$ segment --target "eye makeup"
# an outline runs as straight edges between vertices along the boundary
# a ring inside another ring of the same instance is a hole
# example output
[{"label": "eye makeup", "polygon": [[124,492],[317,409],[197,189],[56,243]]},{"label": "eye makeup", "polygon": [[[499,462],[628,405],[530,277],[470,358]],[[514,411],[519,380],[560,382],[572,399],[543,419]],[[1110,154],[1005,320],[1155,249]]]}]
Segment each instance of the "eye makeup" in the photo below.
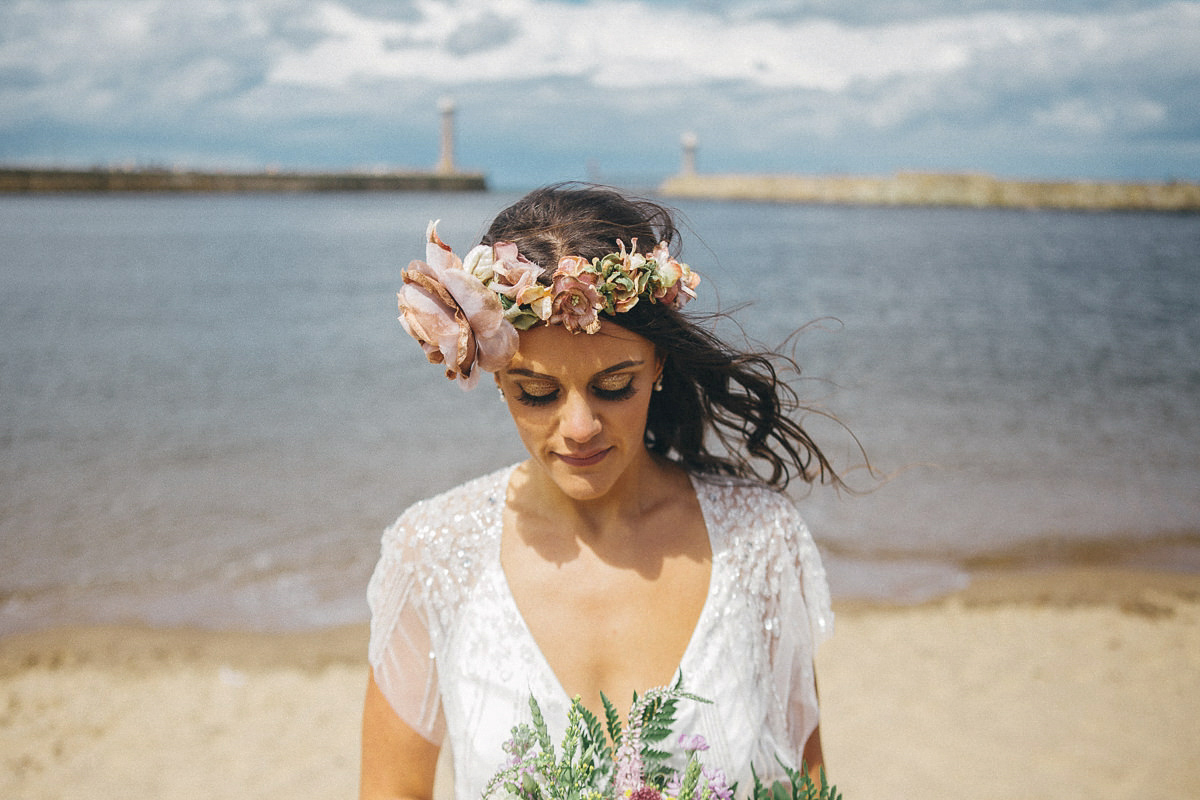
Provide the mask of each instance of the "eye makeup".
[{"label": "eye makeup", "polygon": [[[632,397],[636,392],[634,377],[632,373],[604,375],[592,385],[591,392],[599,399],[606,401],[620,401]],[[560,394],[560,389],[553,383],[546,381],[517,382],[520,393],[515,397],[519,402],[534,407],[544,406],[555,402]]]},{"label": "eye makeup", "polygon": [[602,400],[617,401],[627,399],[635,393],[634,378],[632,372],[623,375],[607,376],[592,387],[593,393]]},{"label": "eye makeup", "polygon": [[[633,371],[645,363],[639,360],[628,360],[601,371],[593,379],[590,391],[599,399],[606,401],[619,401],[627,399],[636,394],[635,375]],[[548,375],[520,368],[507,372],[515,380],[519,393],[514,397],[524,405],[535,407],[549,405],[559,398],[561,390],[557,381]]]},{"label": "eye makeup", "polygon": [[520,392],[516,397],[518,401],[526,405],[535,407],[547,405],[554,402],[559,397],[559,390],[555,388],[547,392],[543,392],[541,384],[536,387],[536,393],[531,393],[525,386],[518,384]]}]

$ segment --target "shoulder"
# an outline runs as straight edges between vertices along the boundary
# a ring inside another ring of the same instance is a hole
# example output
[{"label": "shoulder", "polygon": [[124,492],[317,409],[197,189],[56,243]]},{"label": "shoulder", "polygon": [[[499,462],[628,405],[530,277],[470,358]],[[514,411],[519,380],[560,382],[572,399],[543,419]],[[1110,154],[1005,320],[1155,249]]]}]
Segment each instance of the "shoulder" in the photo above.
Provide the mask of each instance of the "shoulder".
[{"label": "shoulder", "polygon": [[738,572],[755,584],[774,592],[776,579],[802,580],[801,576],[814,574],[813,566],[820,563],[818,552],[808,528],[792,499],[787,494],[754,481],[699,477],[694,479],[715,550],[721,551]]},{"label": "shoulder", "polygon": [[508,479],[512,470],[511,466],[474,479],[436,495],[417,502],[406,509],[393,524],[385,530],[383,538],[384,547],[408,552],[410,558],[428,555],[432,549],[444,550],[453,542],[460,550],[464,542],[478,541],[501,521]]},{"label": "shoulder", "polygon": [[732,527],[740,532],[768,534],[785,534],[807,529],[794,503],[787,494],[763,484],[752,480],[705,476],[692,476],[698,495],[708,516],[721,527]]},{"label": "shoulder", "polygon": [[810,640],[814,645],[826,639],[832,632],[833,622],[828,581],[819,551],[794,502],[784,493],[753,481],[695,478],[697,493],[705,507],[716,558],[718,552],[730,567],[744,593],[771,610],[763,619],[774,619],[777,613],[783,618],[807,619]]}]

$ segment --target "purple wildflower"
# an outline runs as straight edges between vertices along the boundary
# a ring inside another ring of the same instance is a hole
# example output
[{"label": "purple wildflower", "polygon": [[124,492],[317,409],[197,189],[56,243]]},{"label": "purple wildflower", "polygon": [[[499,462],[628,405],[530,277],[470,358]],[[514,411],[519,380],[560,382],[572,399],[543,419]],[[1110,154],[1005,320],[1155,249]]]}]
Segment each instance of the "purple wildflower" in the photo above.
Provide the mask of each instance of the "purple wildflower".
[{"label": "purple wildflower", "polygon": [[728,785],[726,776],[723,770],[716,768],[711,770],[707,768],[703,768],[702,773],[713,796],[722,800],[731,800],[732,796],[732,791]]}]

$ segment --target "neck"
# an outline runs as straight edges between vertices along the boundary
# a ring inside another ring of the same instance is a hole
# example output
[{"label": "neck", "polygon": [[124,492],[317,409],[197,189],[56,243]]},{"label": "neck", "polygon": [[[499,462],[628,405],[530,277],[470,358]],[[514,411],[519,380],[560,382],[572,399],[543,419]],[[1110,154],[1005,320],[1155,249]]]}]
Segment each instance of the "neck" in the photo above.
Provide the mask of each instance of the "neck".
[{"label": "neck", "polygon": [[582,500],[567,495],[532,461],[523,466],[522,492],[527,500],[521,506],[535,510],[538,516],[555,520],[555,529],[566,535],[594,543],[613,538],[638,529],[637,523],[652,509],[671,497],[678,490],[680,480],[686,481],[686,476],[678,467],[645,451],[644,456],[631,463],[610,490],[600,497]]}]

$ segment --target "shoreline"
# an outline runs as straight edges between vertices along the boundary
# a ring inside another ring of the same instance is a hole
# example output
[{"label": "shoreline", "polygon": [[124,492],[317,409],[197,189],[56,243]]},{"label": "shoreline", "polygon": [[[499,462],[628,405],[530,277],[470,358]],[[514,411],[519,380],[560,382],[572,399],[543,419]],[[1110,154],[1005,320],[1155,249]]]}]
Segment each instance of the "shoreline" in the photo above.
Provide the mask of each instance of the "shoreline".
[{"label": "shoreline", "polygon": [[[334,664],[365,662],[369,623],[362,622],[291,631],[265,631],[184,626],[162,627],[138,623],[70,624],[0,634],[0,677],[29,666],[25,657],[49,647],[70,651],[78,662],[116,666],[126,659],[142,659],[149,654],[206,664],[235,662],[249,668],[293,667],[302,670],[319,670]],[[1200,603],[1200,574],[1183,571],[1101,566],[1054,566],[1046,568],[994,569],[974,572],[968,586],[915,602],[853,597],[833,600],[835,614],[851,616],[933,611],[949,606],[980,608],[1009,605],[1060,608],[1113,607],[1134,609],[1151,598]]]},{"label": "shoreline", "polygon": [[[823,709],[822,733],[831,779],[849,800],[876,798],[1123,797],[1200,795],[1200,766],[1193,757],[1200,740],[1200,576],[1126,569],[1083,569],[981,573],[966,590],[911,606],[857,601],[835,603],[835,635],[817,654]],[[62,628],[16,634],[0,639],[0,797],[234,798],[279,795],[311,799],[354,796],[357,789],[360,707],[366,676],[366,623],[307,632],[267,634],[117,626]]]}]

